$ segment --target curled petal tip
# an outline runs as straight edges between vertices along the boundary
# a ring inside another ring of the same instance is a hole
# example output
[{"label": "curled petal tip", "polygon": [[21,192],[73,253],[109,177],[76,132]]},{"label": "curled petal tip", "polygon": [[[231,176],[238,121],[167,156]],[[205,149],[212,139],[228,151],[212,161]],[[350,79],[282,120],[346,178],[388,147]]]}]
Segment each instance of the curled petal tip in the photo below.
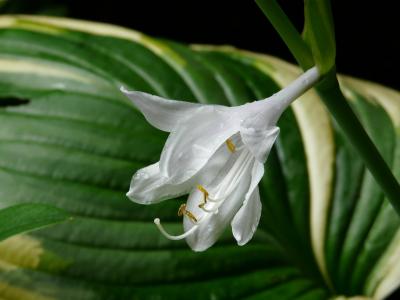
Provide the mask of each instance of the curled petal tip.
[{"label": "curled petal tip", "polygon": [[133,201],[134,201],[134,197],[135,199],[133,191],[130,189],[126,194],[126,196],[132,200]]},{"label": "curled petal tip", "polygon": [[131,90],[130,90],[124,86],[120,86],[120,91],[124,94],[128,95],[134,92],[136,92]]},{"label": "curled petal tip", "polygon": [[154,222],[156,225],[160,225],[160,219],[158,218],[156,218],[155,217]]}]

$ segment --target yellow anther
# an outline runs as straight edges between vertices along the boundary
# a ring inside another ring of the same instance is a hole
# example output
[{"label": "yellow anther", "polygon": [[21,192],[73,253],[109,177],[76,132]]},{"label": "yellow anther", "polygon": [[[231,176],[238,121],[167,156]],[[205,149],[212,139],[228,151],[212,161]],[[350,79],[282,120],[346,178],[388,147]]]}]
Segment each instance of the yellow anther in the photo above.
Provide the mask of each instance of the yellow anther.
[{"label": "yellow anther", "polygon": [[178,216],[182,216],[186,210],[186,204],[181,204],[178,210]]},{"label": "yellow anther", "polygon": [[203,193],[203,201],[200,205],[199,203],[199,208],[203,208],[206,203],[207,203],[207,199],[209,194],[207,190],[201,185],[197,185],[197,189],[201,192]]},{"label": "yellow anther", "polygon": [[183,204],[179,207],[178,212],[178,216],[182,216],[185,215],[194,222],[197,222],[197,219],[190,211],[186,210],[186,204]]},{"label": "yellow anther", "polygon": [[233,153],[235,152],[236,148],[236,147],[230,138],[229,137],[226,141],[227,146],[230,152]]}]

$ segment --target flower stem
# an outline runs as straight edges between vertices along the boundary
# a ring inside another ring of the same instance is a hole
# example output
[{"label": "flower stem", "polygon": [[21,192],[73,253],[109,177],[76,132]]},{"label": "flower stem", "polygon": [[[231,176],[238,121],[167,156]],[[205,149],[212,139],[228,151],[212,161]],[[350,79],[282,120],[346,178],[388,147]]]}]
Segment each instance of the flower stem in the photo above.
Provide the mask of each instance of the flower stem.
[{"label": "flower stem", "polygon": [[[337,78],[335,64],[331,70],[324,75],[323,79],[316,87],[317,92],[327,108],[339,125],[348,140],[358,152],[362,158],[365,164],[381,187],[390,202],[400,217],[400,185],[391,170],[366,132],[341,91]],[[275,0],[256,0],[256,2],[270,21],[288,47],[303,70],[307,70],[314,64],[311,52],[307,45]]]},{"label": "flower stem", "polygon": [[340,89],[336,74],[336,70],[332,69],[326,76],[316,87],[317,92],[330,112],[333,116],[343,131],[346,137],[359,153],[365,164],[372,174],[377,182],[380,186],[396,211],[400,216],[400,187],[399,183],[393,174],[391,170],[380,154],[378,150],[364,129],[362,125],[348,103]]},{"label": "flower stem", "polygon": [[285,43],[301,67],[305,70],[311,68],[314,64],[313,58],[311,52],[309,48],[293,25],[284,12],[275,0],[257,0],[255,1],[260,8],[271,23],[274,28],[279,34],[282,39]]}]

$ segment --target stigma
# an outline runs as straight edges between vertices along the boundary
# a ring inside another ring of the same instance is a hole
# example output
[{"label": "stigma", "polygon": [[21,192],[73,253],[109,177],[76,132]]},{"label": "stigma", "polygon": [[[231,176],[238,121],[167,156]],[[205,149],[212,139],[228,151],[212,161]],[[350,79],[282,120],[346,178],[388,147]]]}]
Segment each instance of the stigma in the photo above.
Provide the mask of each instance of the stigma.
[{"label": "stigma", "polygon": [[178,210],[178,216],[183,216],[183,215],[187,216],[192,223],[195,224],[191,229],[187,231],[180,235],[172,235],[167,232],[161,224],[161,222],[159,218],[154,219],[154,222],[157,227],[163,235],[167,238],[171,240],[180,240],[185,238],[197,230],[198,226],[198,220],[193,213],[186,209],[186,203],[182,204],[181,205]]}]

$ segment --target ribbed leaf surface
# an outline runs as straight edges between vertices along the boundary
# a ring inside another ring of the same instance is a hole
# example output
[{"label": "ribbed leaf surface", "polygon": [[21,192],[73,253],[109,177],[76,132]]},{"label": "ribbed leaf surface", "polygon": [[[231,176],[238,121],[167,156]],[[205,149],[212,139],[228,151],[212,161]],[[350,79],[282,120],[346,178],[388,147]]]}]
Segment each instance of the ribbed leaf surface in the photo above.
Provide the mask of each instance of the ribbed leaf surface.
[{"label": "ribbed leaf surface", "polygon": [[[51,204],[66,210],[75,217],[71,221],[28,234],[12,237],[0,243],[0,299],[326,299],[333,295],[365,295],[383,298],[400,285],[400,242],[399,219],[355,151],[351,148],[315,93],[311,91],[297,101],[284,114],[279,123],[281,133],[267,163],[261,189],[263,207],[261,223],[254,239],[247,246],[237,247],[228,231],[216,246],[203,253],[194,253],[182,242],[171,242],[159,234],[152,221],[154,217],[162,218],[171,232],[180,232],[182,226],[176,212],[182,199],[166,201],[152,206],[140,206],[129,201],[125,196],[132,174],[138,169],[158,160],[167,135],[151,127],[119,91],[120,86],[181,100],[234,105],[268,97],[298,76],[300,70],[277,59],[227,48],[193,47],[148,37],[140,33],[109,25],[42,17],[2,16],[0,22],[0,198],[2,207],[28,202]],[[343,77],[342,85],[351,104],[396,175],[400,177],[400,97],[398,93],[374,84]]]}]

